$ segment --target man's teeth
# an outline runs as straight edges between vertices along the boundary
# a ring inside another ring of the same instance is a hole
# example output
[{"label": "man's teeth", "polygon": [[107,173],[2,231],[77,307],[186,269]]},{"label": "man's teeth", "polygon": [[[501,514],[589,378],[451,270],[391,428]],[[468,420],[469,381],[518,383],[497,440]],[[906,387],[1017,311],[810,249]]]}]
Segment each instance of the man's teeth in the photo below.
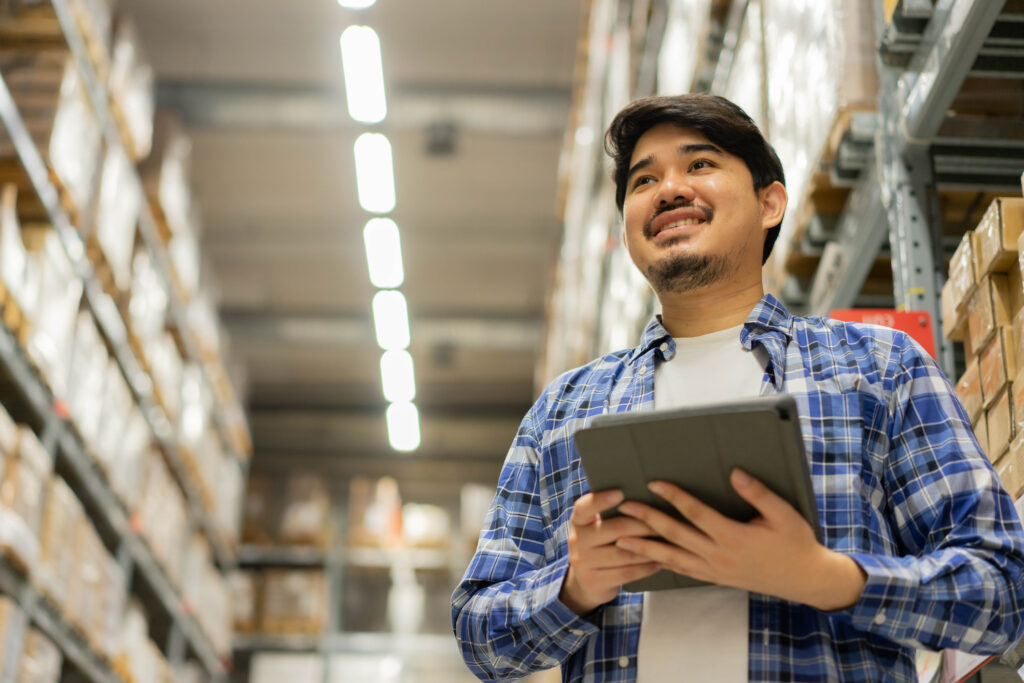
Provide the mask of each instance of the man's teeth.
[{"label": "man's teeth", "polygon": [[673,229],[672,228],[690,225],[694,225],[705,222],[703,219],[695,218],[691,218],[689,219],[685,219],[673,222],[665,226],[663,230]]}]

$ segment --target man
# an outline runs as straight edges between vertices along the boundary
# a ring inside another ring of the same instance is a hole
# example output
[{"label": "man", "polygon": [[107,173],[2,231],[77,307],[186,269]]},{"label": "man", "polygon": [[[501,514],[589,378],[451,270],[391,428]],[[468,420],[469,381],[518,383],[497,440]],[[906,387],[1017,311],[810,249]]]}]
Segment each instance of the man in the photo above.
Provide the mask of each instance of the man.
[{"label": "man", "polygon": [[[1012,503],[978,446],[965,413],[936,364],[903,333],[880,327],[793,316],[761,287],[761,267],[771,250],[788,201],[780,161],[748,116],[728,100],[706,95],[641,98],[618,114],[607,134],[627,250],[658,296],[663,313],[649,324],[638,347],[606,356],[555,379],[526,415],[505,462],[475,556],[453,596],[453,623],[465,661],[479,678],[512,678],[561,664],[566,681],[915,681],[913,647],[995,653],[1012,645],[1024,631],[1024,536]],[[795,510],[741,470],[732,473],[731,483],[761,514],[748,524],[728,520],[671,484],[655,481],[651,486],[689,521],[685,524],[612,491],[589,492],[571,436],[596,414],[697,404],[780,392],[792,394],[797,402],[825,544]],[[663,568],[708,581],[714,586],[641,594],[620,587]],[[617,507],[624,515],[602,521],[600,512]]]}]

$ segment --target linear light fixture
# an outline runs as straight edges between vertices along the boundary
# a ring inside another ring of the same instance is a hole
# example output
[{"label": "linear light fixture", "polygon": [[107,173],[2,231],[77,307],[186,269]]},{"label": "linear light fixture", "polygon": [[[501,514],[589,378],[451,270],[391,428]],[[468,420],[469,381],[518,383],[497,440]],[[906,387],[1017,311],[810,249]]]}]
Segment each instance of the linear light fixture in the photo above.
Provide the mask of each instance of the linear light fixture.
[{"label": "linear light fixture", "polygon": [[404,274],[398,226],[389,218],[373,218],[365,225],[363,233],[370,281],[376,287],[381,289],[398,288],[404,280]]},{"label": "linear light fixture", "polygon": [[383,394],[386,400],[393,403],[410,402],[415,399],[415,381],[413,360],[408,351],[400,349],[386,351],[383,353],[380,362]]},{"label": "linear light fixture", "polygon": [[375,0],[338,0],[341,7],[349,9],[365,9],[375,5]]},{"label": "linear light fixture", "polygon": [[397,451],[408,452],[415,450],[419,447],[421,439],[418,410],[412,402],[400,402],[389,405],[386,414],[389,441],[392,448]]},{"label": "linear light fixture", "polygon": [[372,303],[372,307],[377,341],[380,347],[385,350],[404,349],[408,347],[410,342],[410,335],[407,306],[405,297],[401,292],[393,290],[382,290],[375,294]]},{"label": "linear light fixture", "polygon": [[354,120],[365,123],[378,123],[384,119],[387,113],[380,41],[377,34],[371,27],[354,25],[344,30],[340,38],[340,44],[348,110],[350,115]]},{"label": "linear light fixture", "polygon": [[363,133],[354,142],[354,151],[357,186],[359,202],[363,209],[370,213],[387,214],[395,208],[395,188],[391,145],[386,136],[378,133]]}]

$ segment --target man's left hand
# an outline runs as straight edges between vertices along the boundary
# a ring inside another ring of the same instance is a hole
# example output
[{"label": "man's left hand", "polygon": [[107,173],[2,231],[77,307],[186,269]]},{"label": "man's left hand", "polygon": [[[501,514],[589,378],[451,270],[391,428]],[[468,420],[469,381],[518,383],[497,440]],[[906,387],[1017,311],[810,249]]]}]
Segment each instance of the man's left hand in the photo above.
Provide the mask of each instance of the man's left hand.
[{"label": "man's left hand", "polygon": [[631,537],[619,539],[618,545],[625,550],[643,555],[671,570],[707,582],[761,593],[827,610],[844,609],[856,603],[865,585],[866,575],[854,560],[819,543],[810,525],[790,504],[741,470],[734,470],[730,479],[734,489],[759,512],[759,517],[747,523],[732,520],[675,486],[665,482],[652,482],[650,489],[670,503],[688,522],[682,522],[649,506],[633,501],[624,502],[619,508],[622,513],[644,521],[663,538],[657,539]]}]

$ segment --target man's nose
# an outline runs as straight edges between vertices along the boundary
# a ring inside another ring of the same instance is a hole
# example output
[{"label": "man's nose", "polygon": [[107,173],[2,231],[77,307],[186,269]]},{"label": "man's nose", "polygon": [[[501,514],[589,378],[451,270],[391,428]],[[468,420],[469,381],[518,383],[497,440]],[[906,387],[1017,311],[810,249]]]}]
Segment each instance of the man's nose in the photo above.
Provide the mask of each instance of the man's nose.
[{"label": "man's nose", "polygon": [[694,198],[694,191],[686,174],[671,169],[663,178],[658,191],[657,200],[660,205],[667,205],[677,203],[681,201],[692,202]]}]

